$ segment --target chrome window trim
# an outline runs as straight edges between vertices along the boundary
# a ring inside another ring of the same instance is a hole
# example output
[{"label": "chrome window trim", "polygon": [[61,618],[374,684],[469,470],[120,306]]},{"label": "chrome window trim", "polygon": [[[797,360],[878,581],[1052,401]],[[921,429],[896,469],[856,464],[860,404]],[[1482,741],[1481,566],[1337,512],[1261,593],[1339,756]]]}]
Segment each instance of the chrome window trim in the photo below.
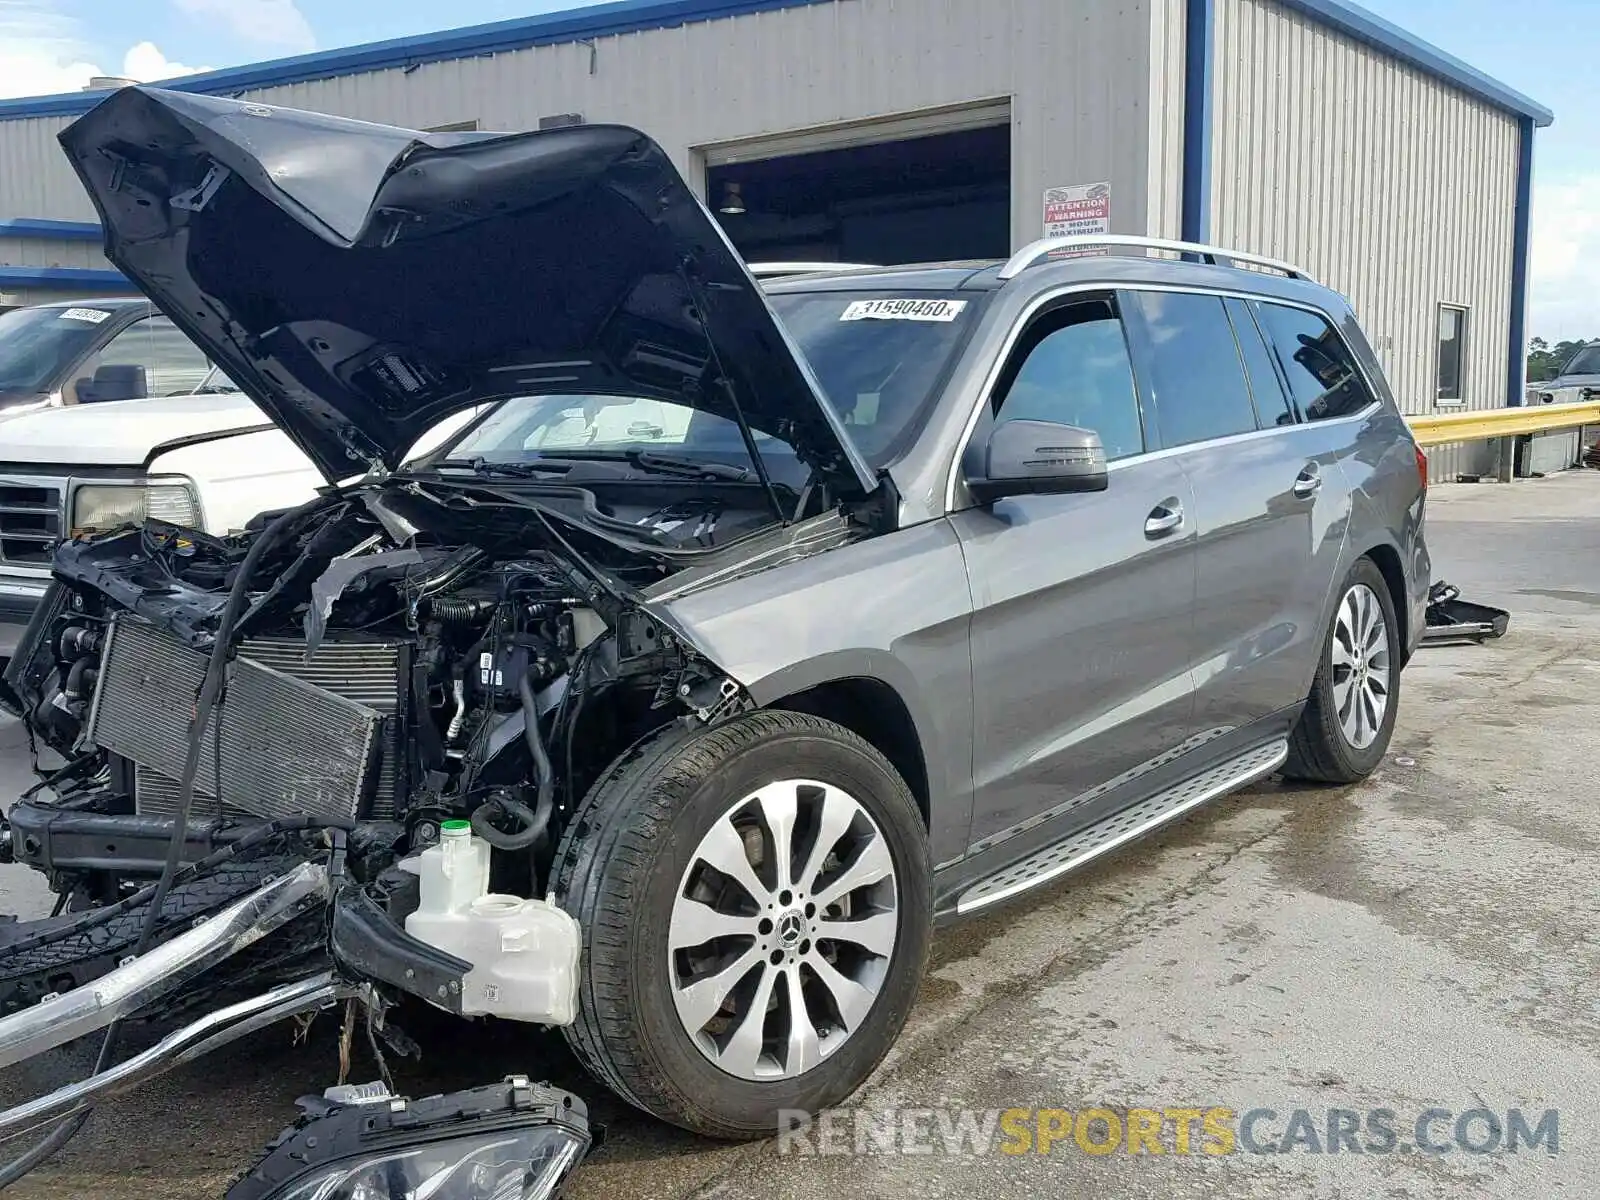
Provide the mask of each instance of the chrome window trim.
[{"label": "chrome window trim", "polygon": [[[1312,304],[1246,290],[1208,286],[1149,283],[1098,283],[1067,284],[1037,295],[1015,321],[991,367],[955,447],[948,470],[945,494],[945,515],[963,510],[956,507],[956,490],[963,459],[984,410],[992,398],[1000,376],[1023,333],[1042,308],[1065,297],[1078,294],[1135,291],[1148,291],[1197,294],[1274,304],[1307,312],[1326,321],[1349,351],[1349,346],[1332,314]],[[1263,429],[1130,455],[1107,463],[1110,472],[1132,464],[1160,459],[1190,450],[1283,433],[1314,424],[1321,426],[1366,420],[1382,405],[1379,392],[1359,357],[1351,353],[1351,360],[1374,401],[1358,412],[1318,422],[1299,420],[1293,425]]]}]

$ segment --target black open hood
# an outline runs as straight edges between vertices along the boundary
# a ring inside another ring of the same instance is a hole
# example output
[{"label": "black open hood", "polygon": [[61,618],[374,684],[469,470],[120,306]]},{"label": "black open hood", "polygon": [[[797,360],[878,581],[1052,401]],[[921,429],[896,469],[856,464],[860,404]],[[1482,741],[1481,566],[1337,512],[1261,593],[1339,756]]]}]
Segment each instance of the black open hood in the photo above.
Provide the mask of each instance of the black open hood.
[{"label": "black open hood", "polygon": [[583,126],[527,134],[429,134],[227,99],[138,87],[120,90],[61,133],[61,141],[102,216],[108,256],[281,425],[331,480],[398,463],[417,439],[446,414],[492,399],[515,394],[606,392],[661,397],[734,419],[782,439],[845,495],[871,491],[877,483],[735,251],[658,145],[635,129]]}]

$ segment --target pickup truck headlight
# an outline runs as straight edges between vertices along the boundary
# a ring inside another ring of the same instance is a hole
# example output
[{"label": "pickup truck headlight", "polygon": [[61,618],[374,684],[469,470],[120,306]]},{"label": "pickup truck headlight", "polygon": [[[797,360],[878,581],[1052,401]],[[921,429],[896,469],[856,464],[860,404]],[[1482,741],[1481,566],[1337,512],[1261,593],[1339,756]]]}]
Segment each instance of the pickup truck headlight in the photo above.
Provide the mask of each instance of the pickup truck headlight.
[{"label": "pickup truck headlight", "polygon": [[150,517],[184,526],[198,526],[200,522],[200,506],[192,483],[182,479],[165,479],[116,484],[81,485],[74,491],[70,523],[72,536],[103,531],[129,524],[138,524]]}]

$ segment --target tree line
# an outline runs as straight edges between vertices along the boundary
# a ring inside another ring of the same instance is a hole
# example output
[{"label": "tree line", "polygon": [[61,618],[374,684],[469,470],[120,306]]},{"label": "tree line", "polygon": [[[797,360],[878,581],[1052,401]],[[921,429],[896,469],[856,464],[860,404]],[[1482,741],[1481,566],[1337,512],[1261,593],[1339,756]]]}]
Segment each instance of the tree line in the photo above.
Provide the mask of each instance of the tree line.
[{"label": "tree line", "polygon": [[1541,382],[1550,380],[1559,376],[1563,367],[1593,339],[1573,340],[1563,340],[1551,346],[1546,339],[1535,337],[1530,341],[1527,368],[1529,382]]}]

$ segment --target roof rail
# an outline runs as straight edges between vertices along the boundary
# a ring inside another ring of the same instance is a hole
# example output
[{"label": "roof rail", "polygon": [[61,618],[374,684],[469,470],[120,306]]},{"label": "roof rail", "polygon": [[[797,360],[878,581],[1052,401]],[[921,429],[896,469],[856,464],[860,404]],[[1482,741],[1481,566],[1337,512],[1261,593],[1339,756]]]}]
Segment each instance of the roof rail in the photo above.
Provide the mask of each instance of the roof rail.
[{"label": "roof rail", "polygon": [[1235,263],[1267,268],[1295,279],[1314,281],[1308,273],[1289,263],[1259,255],[1205,244],[1128,235],[1094,234],[1053,237],[1038,240],[1021,250],[1006,263],[999,273],[1000,280],[1008,280],[1060,251],[1108,246],[1150,249],[1195,254],[1204,262],[1215,265],[1221,259]]},{"label": "roof rail", "polygon": [[749,270],[757,279],[809,274],[816,274],[840,271],[875,269],[877,264],[844,263],[839,262],[774,262],[747,264]]}]

